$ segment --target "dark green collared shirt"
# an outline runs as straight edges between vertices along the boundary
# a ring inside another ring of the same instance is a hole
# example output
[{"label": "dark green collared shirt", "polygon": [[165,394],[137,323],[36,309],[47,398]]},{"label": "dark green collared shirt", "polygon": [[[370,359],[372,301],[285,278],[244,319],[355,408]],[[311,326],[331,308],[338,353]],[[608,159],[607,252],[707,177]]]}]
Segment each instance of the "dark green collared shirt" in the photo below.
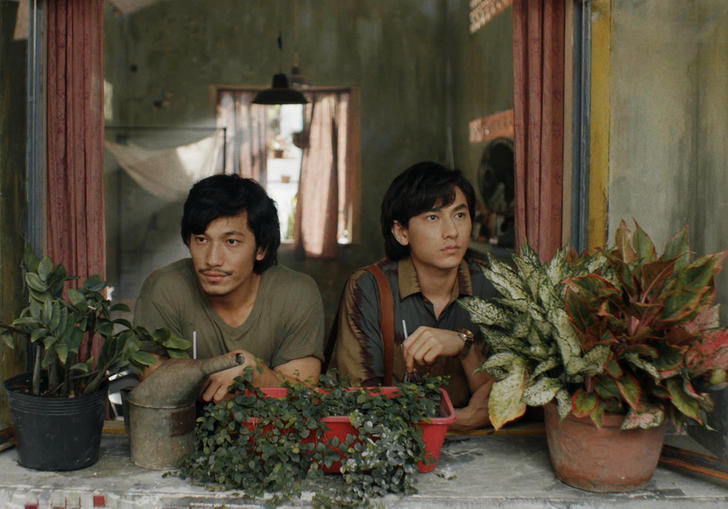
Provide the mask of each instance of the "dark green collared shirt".
[{"label": "dark green collared shirt", "polygon": [[[477,263],[463,260],[459,266],[456,282],[452,289],[451,301],[436,319],[433,305],[422,295],[413,261],[409,257],[397,262],[383,260],[377,263],[386,275],[393,294],[394,312],[395,344],[400,345],[405,337],[403,319],[409,335],[421,326],[452,330],[466,328],[474,332],[477,344],[482,344],[483,338],[479,328],[472,323],[468,314],[456,301],[459,297],[476,295],[485,298],[496,296],[496,291],[483,275]],[[330,365],[352,377],[355,384],[375,384],[382,383],[384,376],[383,345],[380,323],[381,310],[378,285],[373,275],[361,268],[350,277],[345,290],[340,309],[338,335]],[[431,376],[448,375],[451,381],[446,388],[455,407],[466,406],[471,396],[466,375],[458,358],[452,357],[442,357],[426,369]],[[401,381],[406,371],[401,349],[395,347],[393,363],[393,379],[395,383]]]}]

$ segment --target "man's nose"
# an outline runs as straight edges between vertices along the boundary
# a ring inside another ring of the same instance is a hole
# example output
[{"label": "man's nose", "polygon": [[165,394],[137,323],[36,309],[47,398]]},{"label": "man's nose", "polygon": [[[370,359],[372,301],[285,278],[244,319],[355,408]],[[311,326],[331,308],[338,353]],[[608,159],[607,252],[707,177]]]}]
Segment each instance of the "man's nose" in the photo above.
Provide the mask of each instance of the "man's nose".
[{"label": "man's nose", "polygon": [[207,266],[213,267],[218,266],[222,264],[222,250],[220,245],[215,242],[211,242],[208,247],[206,251],[206,259],[205,259]]},{"label": "man's nose", "polygon": [[452,219],[444,219],[442,223],[442,234],[443,238],[448,238],[455,237],[459,234],[454,220]]}]

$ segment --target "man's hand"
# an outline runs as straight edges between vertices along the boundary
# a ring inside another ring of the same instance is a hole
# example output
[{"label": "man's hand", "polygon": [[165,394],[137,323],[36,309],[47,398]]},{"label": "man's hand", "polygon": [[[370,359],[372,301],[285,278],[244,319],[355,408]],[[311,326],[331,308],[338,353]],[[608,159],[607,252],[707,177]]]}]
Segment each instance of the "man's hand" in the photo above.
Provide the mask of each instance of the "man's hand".
[{"label": "man's hand", "polygon": [[201,392],[201,399],[206,402],[214,401],[215,403],[232,398],[232,395],[228,390],[236,377],[241,376],[247,366],[256,367],[256,359],[250,352],[243,350],[235,350],[234,353],[239,353],[245,355],[245,362],[241,365],[237,366],[211,374],[205,382]]},{"label": "man's hand", "polygon": [[415,363],[422,364],[432,364],[439,356],[452,357],[456,356],[464,349],[464,342],[456,331],[420,326],[403,343],[405,363],[408,371],[412,371],[415,367]]},{"label": "man's hand", "polygon": [[280,365],[272,370],[250,352],[243,350],[236,350],[232,353],[241,353],[246,357],[243,365],[238,366],[212,374],[208,378],[203,386],[200,397],[204,401],[210,401],[219,402],[229,399],[234,395],[227,390],[237,376],[241,376],[247,366],[253,367],[253,376],[252,385],[259,387],[269,387],[280,386],[284,380],[307,383],[314,385],[318,383],[321,366],[320,360],[314,357],[307,357],[296,359]]}]

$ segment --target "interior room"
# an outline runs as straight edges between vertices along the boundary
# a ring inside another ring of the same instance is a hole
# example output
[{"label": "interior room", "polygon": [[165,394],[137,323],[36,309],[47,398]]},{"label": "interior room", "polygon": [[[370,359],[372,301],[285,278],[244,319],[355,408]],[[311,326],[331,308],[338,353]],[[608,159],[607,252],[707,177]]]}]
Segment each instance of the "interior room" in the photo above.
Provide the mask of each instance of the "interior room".
[{"label": "interior room", "polygon": [[[350,90],[354,112],[350,128],[357,139],[342,171],[350,172],[355,194],[339,193],[339,208],[354,207],[346,220],[351,228],[340,228],[337,246],[302,249],[289,234],[280,251],[280,263],[314,276],[324,296],[328,324],[332,321],[346,277],[355,269],[383,257],[378,212],[382,195],[394,176],[416,162],[432,160],[458,167],[475,183],[485,146],[500,136],[512,141],[513,80],[511,15],[509,6],[471,35],[467,2],[312,2],[298,1],[217,2],[213,10],[194,1],[159,2],[125,14],[110,1],[104,8],[105,170],[107,276],[117,297],[133,305],[144,277],[157,267],[186,256],[186,247],[180,242],[178,231],[185,191],[175,197],[140,186],[108,148],[117,140],[152,151],[184,147],[217,137],[213,150],[222,151],[218,127],[223,125],[218,100],[223,89],[256,91],[269,85],[274,73],[283,72],[302,91]],[[261,176],[253,155],[244,162],[236,137],[248,136],[230,124],[226,131],[227,171],[237,171],[244,176]],[[273,165],[294,160],[293,131],[285,132],[286,156],[277,160],[272,148],[277,134],[269,128],[266,154],[268,186],[281,185]],[[471,121],[496,115],[504,119],[499,136],[487,135],[470,142],[469,127]],[[218,151],[209,171],[221,171],[223,161]],[[290,197],[284,190],[277,207],[290,209]],[[297,185],[299,169],[294,167],[292,185]],[[146,156],[154,162],[154,151]],[[484,59],[482,48],[489,48]]]},{"label": "interior room", "polygon": [[[0,0],[0,324],[13,322],[29,296],[21,267],[27,250],[53,257],[82,278],[98,273],[107,283],[110,303],[127,306],[119,316],[131,319],[144,280],[154,270],[191,255],[179,233],[184,201],[192,184],[212,174],[232,174],[257,180],[276,203],[281,232],[277,263],[312,277],[322,295],[326,333],[332,330],[347,279],[353,272],[386,256],[380,223],[382,198],[394,177],[415,163],[429,160],[461,171],[476,189],[476,209],[467,257],[486,263],[489,256],[508,263],[528,244],[544,262],[568,246],[584,253],[616,242],[622,222],[647,232],[659,251],[686,226],[693,260],[728,249],[728,170],[728,1],[711,0]],[[639,508],[653,502],[672,507],[716,507],[728,500],[728,394],[716,389],[709,427],[671,428],[654,477],[637,495],[589,494],[558,482],[551,470],[543,429],[522,432],[490,427],[467,434],[448,433],[438,471],[417,483],[422,495],[383,502],[390,507],[472,507],[497,501],[498,506],[592,507],[605,504]],[[21,486],[25,469],[16,463],[8,391],[0,388],[0,464],[9,464],[7,483],[0,478],[0,507],[4,496],[18,507],[177,507],[192,502],[201,507],[244,507],[226,491],[214,495],[172,479],[159,480],[131,463],[122,422],[106,411],[100,472],[79,479],[73,471],[54,476],[51,489],[40,475],[29,492]],[[32,370],[32,350],[0,342],[0,375],[6,380]],[[718,263],[708,285],[714,321],[728,325],[728,275]],[[262,103],[261,95],[281,86],[304,100]],[[481,474],[493,477],[492,493],[479,486]],[[481,445],[492,439],[490,453]]]}]

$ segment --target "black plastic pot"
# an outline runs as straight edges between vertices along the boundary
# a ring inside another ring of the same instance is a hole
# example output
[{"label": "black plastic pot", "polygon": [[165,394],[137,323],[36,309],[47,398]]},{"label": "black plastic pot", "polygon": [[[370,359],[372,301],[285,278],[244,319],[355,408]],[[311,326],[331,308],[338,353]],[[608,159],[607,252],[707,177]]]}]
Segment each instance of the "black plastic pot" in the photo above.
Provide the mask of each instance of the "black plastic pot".
[{"label": "black plastic pot", "polygon": [[3,382],[8,394],[10,413],[13,423],[20,465],[34,469],[48,471],[64,471],[80,469],[98,462],[100,442],[108,394],[108,383],[103,384],[100,390],[92,394],[73,398],[42,397],[23,393],[22,389],[30,387],[30,375],[23,374]]}]

